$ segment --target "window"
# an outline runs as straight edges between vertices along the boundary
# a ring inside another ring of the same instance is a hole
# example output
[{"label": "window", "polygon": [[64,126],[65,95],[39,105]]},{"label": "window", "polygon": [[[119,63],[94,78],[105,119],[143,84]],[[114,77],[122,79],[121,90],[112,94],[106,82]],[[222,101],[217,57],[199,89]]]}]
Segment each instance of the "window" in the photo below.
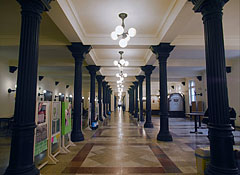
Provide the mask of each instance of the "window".
[{"label": "window", "polygon": [[189,105],[191,105],[193,101],[196,101],[195,90],[195,81],[194,80],[190,80],[189,83]]}]

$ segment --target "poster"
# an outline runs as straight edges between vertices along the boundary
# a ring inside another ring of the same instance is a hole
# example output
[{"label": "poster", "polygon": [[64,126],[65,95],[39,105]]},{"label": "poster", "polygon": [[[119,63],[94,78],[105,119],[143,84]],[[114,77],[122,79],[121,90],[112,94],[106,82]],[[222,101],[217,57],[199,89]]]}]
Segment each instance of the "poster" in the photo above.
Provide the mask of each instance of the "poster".
[{"label": "poster", "polygon": [[62,102],[62,135],[64,135],[70,132],[71,132],[71,108],[72,110],[71,106],[71,103],[67,102]]},{"label": "poster", "polygon": [[60,126],[61,110],[61,103],[59,102],[53,102],[52,111],[52,135],[53,135],[59,132],[60,130]]},{"label": "poster", "polygon": [[36,122],[37,124],[35,142],[35,150],[34,154],[35,156],[41,153],[46,150],[47,150],[47,138],[48,134],[47,121],[47,104],[43,102],[39,102],[38,104]]}]

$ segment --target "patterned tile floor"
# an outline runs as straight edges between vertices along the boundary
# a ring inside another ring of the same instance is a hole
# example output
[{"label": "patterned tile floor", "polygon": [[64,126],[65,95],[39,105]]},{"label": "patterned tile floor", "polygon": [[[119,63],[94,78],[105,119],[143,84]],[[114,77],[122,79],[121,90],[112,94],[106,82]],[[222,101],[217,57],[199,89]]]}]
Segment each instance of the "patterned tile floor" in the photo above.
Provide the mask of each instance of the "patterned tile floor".
[{"label": "patterned tile floor", "polygon": [[[169,119],[171,133],[173,137],[173,142],[160,142],[156,140],[159,129],[159,117],[151,117],[155,127],[151,129],[143,129],[143,123],[138,123],[135,119],[131,118],[127,112],[123,113],[120,111],[112,113],[111,119],[104,120],[106,121],[100,125],[99,130],[93,131],[85,129],[84,132],[85,140],[75,144],[77,145],[69,148],[71,152],[67,154],[61,154],[56,157],[60,161],[55,165],[47,165],[41,169],[41,175],[57,175],[96,174],[143,174],[148,175],[152,174],[173,175],[196,175],[196,162],[194,153],[196,148],[205,146],[210,144],[207,138],[207,130],[205,125],[203,125],[203,129],[198,129],[204,133],[202,134],[191,134],[190,131],[194,130],[194,122],[187,119],[179,119],[173,118]],[[4,147],[5,153],[1,152],[4,156],[4,160],[0,158],[0,174],[3,172],[7,164],[9,152],[9,139],[6,139],[0,146]],[[235,131],[234,133],[236,145],[240,145],[240,131]]]}]

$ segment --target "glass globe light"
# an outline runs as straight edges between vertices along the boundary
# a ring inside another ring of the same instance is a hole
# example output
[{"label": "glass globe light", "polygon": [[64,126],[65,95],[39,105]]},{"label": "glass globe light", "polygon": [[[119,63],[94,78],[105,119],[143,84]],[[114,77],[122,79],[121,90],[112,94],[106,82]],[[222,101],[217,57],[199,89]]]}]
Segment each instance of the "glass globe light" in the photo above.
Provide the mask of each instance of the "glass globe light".
[{"label": "glass globe light", "polygon": [[114,63],[115,67],[116,66],[118,65],[118,61],[115,60]]},{"label": "glass globe light", "polygon": [[74,96],[70,95],[68,96],[71,98]]},{"label": "glass globe light", "polygon": [[45,90],[43,90],[44,95],[47,91]]},{"label": "glass globe light", "polygon": [[111,33],[111,37],[113,40],[117,40],[118,38],[117,33],[115,31]]},{"label": "glass globe light", "polygon": [[125,48],[127,45],[127,40],[123,39],[122,38],[119,42],[120,47]]},{"label": "glass globe light", "polygon": [[134,28],[130,28],[128,31],[128,33],[130,37],[134,37],[136,34],[136,29]]},{"label": "glass globe light", "polygon": [[130,36],[128,34],[126,38],[124,38],[128,41],[127,42],[130,40]]},{"label": "glass globe light", "polygon": [[118,74],[117,72],[116,77],[120,77],[119,72]]},{"label": "glass globe light", "polygon": [[127,61],[125,61],[125,66],[128,66],[129,64],[129,62]]},{"label": "glass globe light", "polygon": [[124,59],[121,59],[120,62],[121,65],[124,65],[125,61]]},{"label": "glass globe light", "polygon": [[116,27],[115,30],[116,34],[119,35],[123,34],[124,30],[124,28],[120,25]]},{"label": "glass globe light", "polygon": [[63,93],[59,93],[60,97],[62,94]]},{"label": "glass globe light", "polygon": [[123,76],[126,77],[127,77],[127,73],[124,73]]}]

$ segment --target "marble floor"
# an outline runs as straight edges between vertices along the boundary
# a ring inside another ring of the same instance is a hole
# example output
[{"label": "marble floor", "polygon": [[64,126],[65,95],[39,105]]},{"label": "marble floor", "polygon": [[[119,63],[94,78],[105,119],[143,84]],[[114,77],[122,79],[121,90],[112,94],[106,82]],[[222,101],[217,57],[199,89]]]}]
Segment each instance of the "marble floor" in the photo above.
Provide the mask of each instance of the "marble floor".
[{"label": "marble floor", "polygon": [[89,131],[85,134],[86,138],[84,142],[77,143],[77,147],[70,147],[71,152],[68,156],[60,155],[57,158],[61,161],[56,165],[48,165],[41,169],[41,175],[58,174],[64,174],[68,175],[75,174],[162,174],[177,175],[181,174],[186,175],[196,175],[196,162],[194,152],[199,143],[203,143],[208,144],[208,140],[206,137],[207,132],[206,129],[200,129],[205,133],[199,137],[194,134],[188,134],[190,130],[193,130],[193,123],[185,119],[170,119],[174,126],[170,128],[175,142],[159,142],[156,140],[156,136],[159,130],[159,117],[153,117],[153,120],[155,128],[151,129],[143,129],[143,123],[139,123],[126,112],[119,111],[112,113],[111,119],[109,119],[96,131]]},{"label": "marble floor", "polygon": [[[153,116],[152,120],[155,128],[150,129],[143,129],[143,123],[137,122],[134,118],[130,117],[128,112],[117,111],[117,112],[112,113],[111,118],[104,121],[96,131],[92,131],[85,128],[84,132],[85,140],[69,148],[70,153],[66,154],[61,154],[56,157],[59,161],[56,165],[48,164],[41,169],[41,175],[57,175],[96,174],[143,174],[148,175],[152,174],[173,175],[196,175],[197,173],[196,167],[195,150],[198,147],[204,147],[209,145],[206,126],[203,124],[201,129],[198,130],[204,133],[202,134],[193,134],[189,132],[194,130],[194,122],[188,119],[178,118],[170,118],[169,120],[171,133],[173,137],[173,142],[160,142],[156,140],[160,125],[159,118],[158,116]],[[1,152],[0,161],[0,174],[3,173],[8,163],[9,139],[4,140],[5,144],[0,143],[0,148],[5,149],[5,153]],[[234,132],[236,146],[240,146],[240,134],[239,130]]]}]

